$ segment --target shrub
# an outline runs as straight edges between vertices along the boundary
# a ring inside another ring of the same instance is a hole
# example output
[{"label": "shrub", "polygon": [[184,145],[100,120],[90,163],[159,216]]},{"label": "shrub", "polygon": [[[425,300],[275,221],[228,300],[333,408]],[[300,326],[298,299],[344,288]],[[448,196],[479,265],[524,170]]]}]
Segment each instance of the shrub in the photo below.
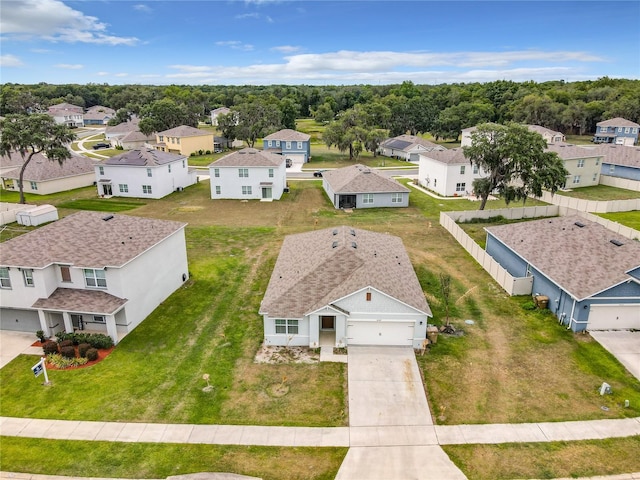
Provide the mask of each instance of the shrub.
[{"label": "shrub", "polygon": [[51,364],[58,368],[67,368],[73,366],[78,366],[83,365],[87,363],[87,358],[67,358],[62,356],[58,354],[51,354],[46,356],[47,363]]},{"label": "shrub", "polygon": [[70,346],[65,346],[60,348],[60,355],[66,358],[75,358],[75,349],[72,345]]},{"label": "shrub", "polygon": [[91,334],[87,333],[75,333],[74,336],[74,344],[79,345],[83,343],[89,343],[88,339],[90,338]]},{"label": "shrub", "polygon": [[44,343],[47,339],[47,338],[42,330],[38,330],[35,334],[38,339],[41,343]]},{"label": "shrub", "polygon": [[112,338],[107,335],[101,334],[93,334],[87,337],[87,341],[93,348],[100,349],[107,349],[113,347],[114,344]]},{"label": "shrub", "polygon": [[66,339],[59,342],[59,346],[61,349],[65,347],[72,346],[74,346],[74,341],[71,339]]},{"label": "shrub", "polygon": [[525,310],[535,310],[536,308],[536,306],[534,302],[533,301],[529,301],[522,304],[522,308]]},{"label": "shrub", "polygon": [[98,350],[95,348],[89,348],[86,353],[86,357],[88,361],[94,361],[98,359]]},{"label": "shrub", "polygon": [[78,345],[78,353],[80,357],[85,357],[85,359],[87,355],[87,351],[91,348],[92,348],[90,344],[88,343],[82,343]]},{"label": "shrub", "polygon": [[190,155],[191,157],[195,157],[196,156],[196,152],[192,152]]},{"label": "shrub", "polygon": [[205,153],[206,155],[210,155],[212,152],[210,150],[206,150]]},{"label": "shrub", "polygon": [[49,340],[47,340],[47,341],[43,343],[42,347],[45,355],[54,354],[58,353],[58,345],[55,341]]}]

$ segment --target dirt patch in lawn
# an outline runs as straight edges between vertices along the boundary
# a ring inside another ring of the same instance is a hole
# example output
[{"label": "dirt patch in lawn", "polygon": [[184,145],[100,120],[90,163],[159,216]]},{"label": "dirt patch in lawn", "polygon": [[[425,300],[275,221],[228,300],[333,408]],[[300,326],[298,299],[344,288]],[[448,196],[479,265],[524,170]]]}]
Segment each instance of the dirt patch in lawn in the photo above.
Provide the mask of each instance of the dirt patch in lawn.
[{"label": "dirt patch in lawn", "polygon": [[319,351],[305,347],[294,347],[268,346],[263,344],[256,354],[254,361],[261,364],[272,364],[293,363],[310,364],[319,362]]}]

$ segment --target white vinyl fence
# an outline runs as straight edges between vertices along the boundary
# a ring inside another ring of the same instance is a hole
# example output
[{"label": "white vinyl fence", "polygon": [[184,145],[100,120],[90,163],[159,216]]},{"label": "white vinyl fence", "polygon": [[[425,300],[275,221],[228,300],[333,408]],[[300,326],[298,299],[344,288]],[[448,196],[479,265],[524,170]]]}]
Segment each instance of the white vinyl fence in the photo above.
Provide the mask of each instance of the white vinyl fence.
[{"label": "white vinyl fence", "polygon": [[630,190],[636,191],[640,191],[640,181],[609,176],[607,175],[602,175],[601,174],[599,184]]},{"label": "white vinyl fence", "polygon": [[22,211],[25,211],[37,207],[34,205],[18,204],[12,203],[0,202],[0,225],[5,225],[11,223],[16,222],[16,214]]},{"label": "white vinyl fence", "polygon": [[640,209],[640,199],[619,200],[607,201],[601,201],[585,200],[561,195],[557,194],[553,195],[549,192],[545,191],[539,200],[555,205],[566,208],[584,212],[607,213],[631,211]]}]

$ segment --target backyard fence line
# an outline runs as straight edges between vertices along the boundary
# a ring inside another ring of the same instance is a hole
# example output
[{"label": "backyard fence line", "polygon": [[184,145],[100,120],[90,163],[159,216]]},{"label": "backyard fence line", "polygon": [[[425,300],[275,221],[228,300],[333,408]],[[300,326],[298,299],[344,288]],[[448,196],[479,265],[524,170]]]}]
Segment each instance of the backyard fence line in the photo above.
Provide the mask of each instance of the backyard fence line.
[{"label": "backyard fence line", "polygon": [[603,185],[619,188],[635,191],[640,191],[640,181],[637,180],[627,179],[605,175],[601,175],[599,183]]},{"label": "backyard fence line", "polygon": [[603,201],[587,200],[564,196],[558,194],[552,195],[550,192],[544,191],[541,197],[536,197],[541,201],[562,207],[584,212],[605,213],[609,213],[631,211],[640,209],[640,199]]}]

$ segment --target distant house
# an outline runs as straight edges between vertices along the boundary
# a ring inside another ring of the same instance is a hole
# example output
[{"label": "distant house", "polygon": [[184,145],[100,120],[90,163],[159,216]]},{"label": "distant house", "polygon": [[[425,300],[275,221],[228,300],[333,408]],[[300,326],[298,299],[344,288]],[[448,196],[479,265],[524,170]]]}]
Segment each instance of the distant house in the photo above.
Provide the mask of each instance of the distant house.
[{"label": "distant house", "polygon": [[83,119],[85,126],[90,125],[106,125],[109,120],[114,117],[116,112],[113,109],[99,105],[88,108],[84,115]]},{"label": "distant house", "polygon": [[62,103],[49,107],[47,113],[54,119],[57,124],[63,124],[72,128],[84,126],[84,116],[82,107],[66,103]]},{"label": "distant house", "polygon": [[56,104],[49,107],[48,106],[48,110],[65,110],[72,111],[78,113],[83,113],[84,111],[83,107],[76,105],[64,102],[65,103]]},{"label": "distant house", "polygon": [[615,145],[601,145],[592,149],[603,156],[601,174],[602,175],[627,179],[631,180],[640,181],[640,147],[636,147]]},{"label": "distant house", "polygon": [[[114,126],[107,126],[105,130],[105,139],[109,141],[114,144],[113,140],[116,140],[132,132],[139,132],[139,125],[140,119],[136,116],[132,116],[130,120],[126,121]],[[155,140],[155,135],[151,137]]]},{"label": "distant house", "polygon": [[444,197],[465,196],[473,193],[473,180],[486,176],[485,172],[476,164],[472,164],[464,155],[462,148],[456,148],[440,151],[425,152],[419,155],[418,181],[419,185]]},{"label": "distant house", "polygon": [[341,347],[349,345],[393,345],[420,348],[426,337],[426,325],[432,313],[400,237],[342,226],[286,236],[282,246],[259,310],[264,322],[264,337],[266,345],[318,347],[322,342]]},{"label": "distant house", "polygon": [[280,154],[287,159],[290,159],[292,163],[297,163],[302,164],[308,162],[311,156],[310,147],[310,135],[290,129],[284,129],[267,136],[263,138],[263,150]]},{"label": "distant house", "polygon": [[594,186],[600,184],[600,175],[603,159],[603,155],[594,149],[582,147],[570,144],[548,144],[547,151],[553,152],[557,153],[569,173],[564,188],[569,189],[590,186]]},{"label": "distant house", "polygon": [[[539,133],[544,139],[548,145],[565,142],[566,139],[564,134],[538,125],[525,125],[529,131]],[[461,143],[461,147],[466,146],[471,146],[471,134],[478,129],[476,127],[470,127],[462,130]]]},{"label": "distant house", "polygon": [[420,137],[411,135],[400,135],[386,140],[380,144],[378,151],[381,155],[401,159],[408,161],[412,159],[410,156],[425,152],[446,150],[442,146],[428,141]]},{"label": "distant house", "polygon": [[409,203],[409,189],[392,178],[386,176],[378,171],[360,164],[329,171],[323,172],[323,187],[329,199],[335,208],[364,208],[387,207],[407,207]]},{"label": "distant house", "polygon": [[145,146],[155,140],[155,134],[146,135],[138,130],[135,131],[131,131],[125,134],[116,136],[111,140],[111,145],[121,147],[125,150],[128,150],[141,148],[145,148]]},{"label": "distant house", "polygon": [[83,330],[108,334],[116,342],[142,322],[153,310],[188,279],[188,270],[184,223],[123,215],[81,211],[2,243],[0,251],[0,329],[33,332],[41,329],[47,337],[61,331],[71,332]]},{"label": "distant house", "polygon": [[246,148],[227,155],[209,165],[211,193],[211,199],[258,199],[266,201],[280,199],[286,187],[286,175],[285,158],[280,155],[251,148]]},{"label": "distant house", "polygon": [[547,296],[549,300],[548,307],[560,321],[574,331],[593,330],[640,329],[640,243],[618,235],[600,225],[577,216],[565,216],[485,228],[487,232],[486,251],[512,275],[519,277],[533,276],[533,291],[537,295]]},{"label": "distant house", "polygon": [[[26,167],[23,177],[24,193],[45,195],[93,185],[95,181],[94,168],[96,161],[80,155],[74,155],[70,158],[65,160],[61,164],[57,161],[48,159],[42,154],[36,154]],[[0,156],[0,174],[3,189],[18,191],[20,170],[24,160],[19,153],[14,152],[9,156]]]},{"label": "distant house", "polygon": [[169,153],[147,148],[141,148],[132,150],[97,163],[94,168],[94,180],[97,185],[98,195],[105,197],[131,197],[159,199],[175,191],[179,191],[193,184],[197,181],[196,171],[190,171],[186,156]]},{"label": "distant house", "polygon": [[622,118],[619,117],[603,121],[596,124],[596,131],[592,140],[595,143],[610,143],[629,146],[636,145],[638,141],[638,136],[640,125],[636,123]]},{"label": "distant house", "polygon": [[184,125],[182,125],[171,129],[156,133],[156,141],[152,146],[160,151],[189,156],[193,153],[209,151],[210,152],[214,150],[214,136],[212,132],[207,131]]},{"label": "distant house", "polygon": [[213,126],[218,126],[218,117],[221,115],[226,115],[230,113],[231,111],[229,108],[225,107],[220,107],[210,111],[211,118],[211,122]]}]

